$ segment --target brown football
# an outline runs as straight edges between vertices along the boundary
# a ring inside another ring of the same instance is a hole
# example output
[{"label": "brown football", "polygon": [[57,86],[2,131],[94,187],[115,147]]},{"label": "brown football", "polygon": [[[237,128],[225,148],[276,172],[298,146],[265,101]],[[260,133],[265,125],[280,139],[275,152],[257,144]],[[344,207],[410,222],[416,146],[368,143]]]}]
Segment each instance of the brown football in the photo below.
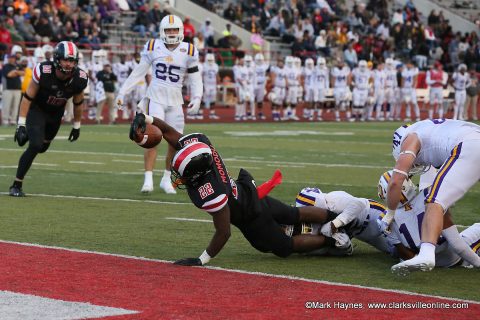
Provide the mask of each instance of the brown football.
[{"label": "brown football", "polygon": [[139,129],[136,136],[135,142],[140,146],[147,149],[152,148],[158,145],[161,141],[163,136],[161,130],[157,127],[153,125],[147,123],[145,132],[142,134]]}]

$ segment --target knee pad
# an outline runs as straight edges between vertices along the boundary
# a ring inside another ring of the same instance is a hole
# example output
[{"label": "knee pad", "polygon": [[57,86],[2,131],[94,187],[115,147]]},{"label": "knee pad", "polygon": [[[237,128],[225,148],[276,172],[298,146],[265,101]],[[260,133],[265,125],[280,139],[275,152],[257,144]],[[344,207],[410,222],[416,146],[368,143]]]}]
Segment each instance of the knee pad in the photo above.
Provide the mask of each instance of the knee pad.
[{"label": "knee pad", "polygon": [[50,145],[50,142],[46,143],[48,142],[44,142],[42,146],[39,151],[39,153],[43,153],[47,151]]}]

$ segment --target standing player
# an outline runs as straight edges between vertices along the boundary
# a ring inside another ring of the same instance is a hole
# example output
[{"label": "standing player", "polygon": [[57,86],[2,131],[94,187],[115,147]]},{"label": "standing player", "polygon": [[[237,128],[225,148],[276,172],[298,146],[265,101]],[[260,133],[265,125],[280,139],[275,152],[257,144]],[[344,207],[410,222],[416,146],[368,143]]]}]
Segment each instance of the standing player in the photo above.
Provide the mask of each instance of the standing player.
[{"label": "standing player", "polygon": [[323,118],[322,115],[323,111],[326,107],[326,98],[330,85],[330,75],[329,70],[326,64],[326,61],[324,57],[318,57],[317,60],[317,64],[315,70],[315,81],[317,88],[318,101],[320,105],[318,107],[318,115],[317,120],[322,122]]},{"label": "standing player", "polygon": [[219,117],[215,113],[213,106],[215,104],[217,95],[217,85],[220,81],[219,72],[219,68],[215,61],[215,57],[213,53],[208,53],[205,58],[205,62],[202,66],[202,75],[204,86],[204,90],[203,99],[205,108],[209,113],[209,119],[219,120]]},{"label": "standing player", "polygon": [[386,59],[385,77],[385,100],[388,105],[385,111],[385,119],[388,119],[389,121],[393,121],[395,116],[397,103],[397,97],[396,93],[398,88],[397,73],[394,63],[394,60],[391,58]]},{"label": "standing player", "polygon": [[453,119],[463,120],[464,109],[465,105],[466,97],[466,88],[470,86],[470,77],[467,72],[467,68],[465,64],[460,64],[458,67],[458,71],[453,73],[451,80],[451,83],[455,90],[455,98]]},{"label": "standing player", "polygon": [[33,77],[21,101],[17,128],[14,139],[21,147],[29,141],[29,145],[20,158],[15,179],[9,191],[9,196],[20,197],[25,196],[22,187],[24,178],[37,155],[47,151],[51,142],[55,137],[60,127],[67,100],[73,96],[74,112],[74,122],[68,140],[72,142],[79,138],[83,102],[84,104],[84,91],[88,82],[88,74],[77,67],[79,51],[73,42],[63,41],[55,45],[53,62],[47,61],[37,64],[33,72]]},{"label": "standing player", "polygon": [[299,69],[295,65],[295,57],[291,56],[287,56],[285,59],[285,71],[287,79],[287,84],[286,101],[285,99],[286,107],[284,110],[282,120],[300,120],[296,115],[296,108],[298,101],[298,94],[300,83],[300,73]]},{"label": "standing player", "polygon": [[247,111],[247,119],[252,120],[256,120],[255,112],[255,94],[256,74],[253,59],[251,55],[247,55],[244,57],[244,61],[246,73],[245,101],[249,104],[249,111]]},{"label": "standing player", "polygon": [[372,115],[371,111],[373,110],[373,106],[375,106],[375,112],[376,120],[380,121],[384,121],[389,117],[383,112],[389,113],[384,109],[385,105],[385,91],[387,75],[384,69],[384,63],[379,63],[376,68],[373,72],[374,96],[374,103],[369,111],[369,119],[372,119]]},{"label": "standing player", "polygon": [[430,89],[429,96],[429,107],[428,116],[431,120],[433,118],[435,111],[435,106],[438,113],[438,118],[443,118],[443,88],[446,84],[442,64],[438,61],[436,61],[432,69],[427,71],[426,76],[426,82]]},{"label": "standing player", "polygon": [[[402,126],[395,131],[393,137],[393,155],[396,161],[394,172],[389,182],[387,199],[388,211],[382,222],[387,232],[395,216],[395,211],[401,199],[402,182],[413,174],[423,171],[429,166],[436,167],[438,171],[425,201],[426,205],[426,210],[422,225],[422,242],[419,255],[412,259],[407,260],[392,267],[392,271],[399,273],[418,270],[429,271],[435,266],[435,246],[442,229],[444,214],[452,204],[461,199],[466,192],[480,180],[480,168],[478,164],[480,160],[480,126],[467,122],[457,120],[431,119],[417,122],[410,126]],[[480,259],[475,263],[471,262],[470,248],[463,243],[457,233],[453,230],[448,234],[444,234],[447,240],[458,255],[470,262],[476,267],[480,267]]]},{"label": "standing player", "polygon": [[[400,202],[396,210],[395,217],[391,227],[391,232],[387,237],[389,242],[396,248],[399,258],[406,260],[413,258],[418,253],[421,246],[421,239],[420,227],[423,221],[425,213],[425,203],[428,193],[428,188],[422,190],[417,194],[415,186],[410,179],[406,179],[403,183],[402,190],[402,197],[405,201]],[[436,244],[435,255],[435,267],[452,267],[461,263],[461,258],[455,251],[450,243],[446,240],[445,235],[449,236],[450,233],[458,233],[456,227],[452,222],[450,213],[448,210],[444,216],[442,232],[442,237],[439,237]],[[480,251],[477,245],[480,241],[480,224],[476,223],[462,232],[460,241],[464,241],[471,250],[469,255],[473,260],[471,263],[475,264],[475,261],[480,261],[478,255]],[[394,171],[388,171],[381,176],[378,185],[379,197],[385,200],[388,198],[388,184]],[[404,269],[399,272],[402,276],[408,274],[408,269]],[[470,262],[465,260],[463,265],[470,265]]]},{"label": "standing player", "polygon": [[[141,60],[129,76],[120,90],[117,99],[117,104],[121,107],[124,101],[124,96],[134,88],[138,82],[144,79],[148,69],[152,69],[152,80],[147,89],[146,96],[140,103],[145,113],[163,119],[178,131],[183,132],[185,122],[182,107],[183,103],[182,90],[184,80],[187,75],[191,84],[192,98],[188,106],[190,114],[197,114],[199,109],[203,92],[202,78],[199,69],[198,50],[192,45],[183,41],[184,36],[183,23],[179,17],[174,15],[166,15],[160,23],[160,40],[152,39],[147,42],[141,54]],[[141,192],[148,193],[153,191],[153,171],[157,155],[157,147],[145,150],[144,157],[145,178]],[[159,186],[168,194],[176,194],[175,190],[171,183],[171,160],[175,152],[173,147],[169,146],[165,161],[165,170]]]},{"label": "standing player", "polygon": [[302,81],[304,85],[304,91],[305,93],[304,100],[306,104],[304,108],[303,114],[303,118],[313,121],[314,120],[315,104],[318,100],[318,92],[317,87],[315,81],[316,80],[315,73],[315,68],[313,59],[309,58],[305,60],[305,65],[303,69],[302,76]]},{"label": "standing player", "polygon": [[[132,70],[130,63],[126,60],[126,54],[122,53],[119,55],[120,61],[114,63],[112,67],[113,72],[115,75],[117,79],[117,88],[118,88],[122,87],[128,76]],[[130,118],[129,111],[129,106],[127,105],[122,111],[122,119],[126,120]]]},{"label": "standing player", "polygon": [[354,82],[353,99],[353,118],[349,119],[352,121],[359,120],[364,121],[364,109],[367,102],[370,87],[372,82],[371,71],[368,69],[366,60],[361,60],[358,65],[359,66],[352,71],[352,78]]},{"label": "standing player", "polygon": [[265,96],[266,91],[267,75],[268,71],[270,67],[265,61],[264,57],[262,53],[257,53],[255,56],[255,72],[256,82],[254,90],[255,100],[257,106],[258,112],[258,116],[260,120],[265,120],[266,117],[263,111],[263,103]]},{"label": "standing player", "polygon": [[[196,133],[183,136],[177,131],[162,120],[148,115],[138,114],[132,124],[129,137],[134,140],[139,129],[144,133],[147,123],[157,126],[163,132],[163,137],[170,145],[178,150],[172,161],[172,168],[175,172],[176,182],[184,186],[192,203],[198,208],[204,210],[212,216],[215,232],[206,250],[197,258],[188,258],[177,260],[175,264],[187,266],[201,266],[206,264],[221,251],[231,235],[230,223],[237,227],[254,248],[262,252],[270,252],[280,257],[286,257],[295,252],[308,252],[336,242],[332,239],[319,235],[299,235],[291,238],[286,236],[280,224],[295,224],[300,222],[323,223],[334,218],[332,214],[325,210],[314,207],[294,208],[268,196],[269,191],[279,182],[277,177],[256,188],[254,178],[246,171],[241,169],[237,180],[232,179],[219,153],[204,134]],[[345,244],[352,245],[347,237]]]},{"label": "standing player", "polygon": [[417,101],[416,90],[418,73],[418,69],[414,66],[412,61],[407,61],[406,66],[401,73],[401,86],[402,90],[401,91],[405,105],[406,109],[406,116],[405,121],[411,121],[411,108],[413,108],[415,112],[416,116],[416,121],[420,121],[420,112],[419,107]]},{"label": "standing player", "polygon": [[287,83],[286,72],[284,66],[284,61],[280,58],[278,58],[276,67],[272,67],[270,72],[273,85],[273,88],[269,94],[269,97],[272,104],[272,117],[274,121],[280,121],[280,111],[284,104],[285,99],[286,95],[286,87]]},{"label": "standing player", "polygon": [[331,82],[333,87],[333,91],[335,102],[335,119],[337,122],[340,121],[340,111],[346,111],[346,117],[348,120],[351,118],[351,114],[349,106],[349,99],[350,91],[349,87],[351,83],[351,75],[350,68],[347,66],[342,58],[337,58],[337,65],[331,71]]},{"label": "standing player", "polygon": [[[152,76],[151,69],[149,68],[146,75],[142,78],[141,78],[130,92],[130,93],[125,96],[123,101],[124,105],[123,112],[127,112],[130,105],[132,116],[134,116],[137,110],[139,102],[145,97],[148,85],[151,81]],[[139,52],[135,52],[131,60],[127,61],[127,63],[130,69],[130,73],[140,62],[141,57]]]},{"label": "standing player", "polygon": [[235,84],[235,88],[237,101],[235,107],[235,118],[234,116],[235,121],[246,120],[246,100],[248,97],[248,71],[244,64],[244,58],[239,58],[236,65],[234,65],[233,70]]}]

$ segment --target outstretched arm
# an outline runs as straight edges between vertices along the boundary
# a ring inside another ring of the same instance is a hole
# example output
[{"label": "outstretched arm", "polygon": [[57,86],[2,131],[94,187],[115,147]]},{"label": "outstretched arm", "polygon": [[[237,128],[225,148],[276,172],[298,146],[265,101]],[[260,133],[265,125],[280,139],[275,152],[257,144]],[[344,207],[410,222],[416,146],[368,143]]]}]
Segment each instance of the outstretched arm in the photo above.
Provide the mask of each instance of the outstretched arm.
[{"label": "outstretched arm", "polygon": [[130,139],[135,141],[135,138],[138,132],[144,133],[146,128],[146,124],[152,124],[159,128],[163,135],[163,137],[173,148],[177,149],[179,148],[178,143],[179,140],[183,135],[180,133],[161,119],[140,113],[138,113],[135,117],[131,125],[130,132]]}]

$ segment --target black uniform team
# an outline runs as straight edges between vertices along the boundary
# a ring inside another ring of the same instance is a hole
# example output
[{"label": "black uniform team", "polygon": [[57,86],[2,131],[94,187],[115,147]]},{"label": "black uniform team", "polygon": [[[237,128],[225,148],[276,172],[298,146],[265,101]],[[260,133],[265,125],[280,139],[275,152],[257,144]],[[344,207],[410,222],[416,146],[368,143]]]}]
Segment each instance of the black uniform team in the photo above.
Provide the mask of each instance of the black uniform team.
[{"label": "black uniform team", "polygon": [[20,158],[15,179],[9,191],[9,195],[17,197],[25,196],[22,190],[23,180],[37,154],[46,152],[60,127],[67,100],[73,97],[74,111],[74,124],[69,137],[69,141],[76,141],[80,134],[80,126],[83,101],[83,92],[88,83],[88,76],[86,72],[78,68],[78,50],[74,43],[66,41],[62,41],[55,47],[53,61],[42,62],[34,68],[31,82],[21,101],[17,128],[14,139],[21,147],[29,141],[29,145]]}]

